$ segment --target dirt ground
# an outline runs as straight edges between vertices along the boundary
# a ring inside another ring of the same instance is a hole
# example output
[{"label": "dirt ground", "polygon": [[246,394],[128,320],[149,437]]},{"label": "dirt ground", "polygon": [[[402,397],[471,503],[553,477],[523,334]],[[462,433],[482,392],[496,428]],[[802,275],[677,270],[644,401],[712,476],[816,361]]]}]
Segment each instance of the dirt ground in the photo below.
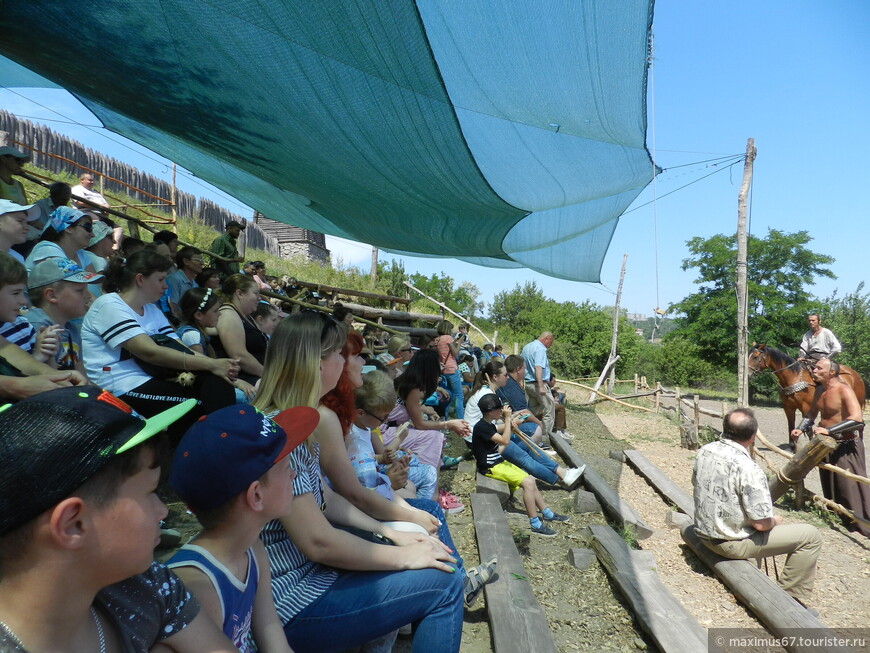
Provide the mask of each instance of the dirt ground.
[{"label": "dirt ground", "polygon": [[[700,622],[707,627],[761,627],[754,619],[710,573],[706,571],[683,543],[678,531],[668,529],[664,523],[666,509],[659,497],[640,476],[627,470],[620,479],[619,492],[656,531],[652,537],[640,543],[640,548],[652,551],[657,559],[662,580]],[[823,540],[812,606],[819,610],[822,622],[834,628],[863,628],[870,622],[870,541],[845,529],[836,518],[831,518],[817,510],[795,511],[778,507],[777,511],[788,523],[805,522],[819,527]],[[679,434],[675,423],[663,416],[644,414],[613,406],[598,405],[596,412],[611,433],[617,438],[631,443],[687,492],[691,492],[691,472],[694,452],[679,448]],[[779,408],[756,408],[761,430],[774,444],[785,440],[785,416]],[[768,460],[780,467],[786,459],[762,449]],[[807,483],[809,489],[819,491],[818,476],[814,471]],[[783,506],[793,505],[787,497],[780,501]],[[844,609],[844,597],[848,597],[848,609]]]},{"label": "dirt ground", "polygon": [[[678,531],[665,526],[668,505],[640,476],[608,456],[609,450],[632,448],[640,450],[682,488],[691,494],[691,470],[695,452],[680,448],[679,428],[664,414],[652,415],[606,403],[592,409],[578,406],[576,402],[568,407],[568,429],[575,436],[573,447],[604,477],[616,486],[620,494],[655,531],[650,538],[638,542],[638,548],[653,552],[661,579],[679,601],[704,627],[763,628],[683,543]],[[590,523],[607,523],[602,515],[578,515],[570,513],[570,497],[562,490],[546,490],[545,497],[555,509],[573,515],[571,524],[559,528],[559,535],[551,540],[529,539],[527,521],[519,506],[507,515],[533,588],[545,611],[559,652],[656,650],[655,646],[640,630],[615,587],[597,562],[583,573],[567,564],[567,549],[585,545],[583,530]],[[812,606],[819,610],[821,622],[835,628],[865,628],[870,621],[870,541],[843,528],[838,521],[816,510],[795,511],[777,507],[788,523],[803,521],[818,526],[824,541]],[[492,650],[483,598],[477,606],[466,613],[462,652],[477,653]],[[470,508],[448,518],[457,546],[469,565],[478,563]],[[785,442],[785,417],[780,409],[757,409],[762,432],[774,443]],[[472,473],[446,472],[443,484],[467,502],[474,481]],[[762,449],[771,462],[780,466],[786,459]],[[807,483],[809,490],[818,491],[818,476],[814,473]],[[400,639],[396,651],[410,650]],[[721,404],[711,402],[709,407],[718,410]],[[844,597],[848,597],[848,609],[843,609]],[[721,421],[710,418],[711,426]],[[779,503],[791,505],[787,498]]]},{"label": "dirt ground", "polygon": [[[691,493],[691,471],[694,452],[679,448],[679,427],[664,414],[652,415],[606,403],[591,408],[578,405],[580,397],[569,397],[568,430],[575,436],[572,445],[596,471],[611,483],[647,524],[656,530],[650,538],[641,541],[637,547],[653,552],[661,580],[704,627],[758,628],[762,627],[681,541],[679,532],[665,526],[666,503],[638,474],[608,456],[610,450],[634,448],[641,451],[683,489]],[[582,651],[623,651],[657,650],[640,629],[615,586],[597,562],[582,572],[567,563],[567,550],[586,546],[584,530],[587,525],[608,523],[602,514],[573,514],[571,497],[566,491],[539,484],[550,507],[571,516],[571,523],[556,525],[557,538],[530,538],[528,521],[518,500],[505,514],[524,562],[529,581],[546,614],[559,653]],[[866,628],[870,620],[870,542],[817,511],[778,509],[787,522],[804,521],[818,526],[824,541],[813,604],[821,613],[820,620],[832,627]],[[442,473],[441,486],[456,494],[467,506],[464,512],[447,517],[457,548],[469,567],[479,563],[469,498],[474,489],[475,475],[469,471],[452,470]],[[484,596],[472,609],[466,610],[461,651],[465,653],[481,653],[493,651]],[[785,419],[780,409],[758,409],[762,431],[774,444],[784,441]],[[172,507],[177,519],[191,522],[181,529],[189,536],[195,529],[195,519],[180,512],[178,504]],[[456,438],[450,438],[445,453],[461,456],[466,446]],[[394,653],[410,652],[410,638],[398,637]],[[818,490],[816,473],[809,484],[809,489]],[[786,460],[767,451],[770,462]],[[719,410],[718,402],[709,407]]]}]

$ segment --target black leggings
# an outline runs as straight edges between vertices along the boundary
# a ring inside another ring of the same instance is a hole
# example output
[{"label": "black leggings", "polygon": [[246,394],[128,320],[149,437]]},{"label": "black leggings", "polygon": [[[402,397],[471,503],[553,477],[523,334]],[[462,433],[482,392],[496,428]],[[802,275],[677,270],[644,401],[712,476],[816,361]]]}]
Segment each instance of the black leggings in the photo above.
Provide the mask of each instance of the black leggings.
[{"label": "black leggings", "polygon": [[177,383],[153,378],[119,397],[145,418],[151,417],[184,401],[191,398],[197,399],[197,404],[193,409],[167,429],[173,448],[184,433],[200,416],[211,413],[221,408],[235,404],[235,389],[224,380],[210,373],[202,372],[196,374],[196,380],[192,386],[183,386]]}]

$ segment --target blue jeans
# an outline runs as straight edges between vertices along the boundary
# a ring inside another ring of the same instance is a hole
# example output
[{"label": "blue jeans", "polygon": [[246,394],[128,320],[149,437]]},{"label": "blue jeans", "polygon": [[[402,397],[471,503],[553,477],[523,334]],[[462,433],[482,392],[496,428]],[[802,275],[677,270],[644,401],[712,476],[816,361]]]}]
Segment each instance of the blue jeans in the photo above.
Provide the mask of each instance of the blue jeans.
[{"label": "blue jeans", "polygon": [[559,479],[555,472],[557,463],[548,456],[533,450],[514,434],[511,434],[511,441],[502,452],[502,456],[507,460],[531,475],[552,485],[556,485]]},{"label": "blue jeans", "polygon": [[456,551],[440,506],[432,500],[411,499],[408,503],[433,515],[441,521],[438,533],[439,539],[452,549],[457,560],[455,573],[448,573],[433,569],[379,572],[342,571],[333,585],[319,598],[300,612],[285,625],[284,631],[290,645],[296,653],[337,651],[361,645],[410,623],[415,627],[411,652],[455,653],[459,651],[463,621],[464,605],[463,600],[465,575],[462,560]]},{"label": "blue jeans", "polygon": [[[451,403],[455,403],[455,415],[456,419],[464,419],[464,399],[462,389],[462,378],[458,368],[454,373],[443,375],[447,381],[449,389],[451,393]],[[449,404],[445,412],[449,412]]]}]

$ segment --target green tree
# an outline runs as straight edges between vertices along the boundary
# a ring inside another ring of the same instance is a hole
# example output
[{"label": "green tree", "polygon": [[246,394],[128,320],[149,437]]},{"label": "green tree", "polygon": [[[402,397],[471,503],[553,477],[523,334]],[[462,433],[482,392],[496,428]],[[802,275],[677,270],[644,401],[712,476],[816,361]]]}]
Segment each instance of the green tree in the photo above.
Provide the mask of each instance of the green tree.
[{"label": "green tree", "polygon": [[[806,289],[818,277],[836,278],[827,266],[834,262],[832,257],[811,251],[806,245],[812,240],[806,230],[788,234],[771,228],[765,238],[748,236],[748,316],[750,340],[785,347],[794,346],[805,329],[805,314],[815,306]],[[719,234],[707,239],[696,237],[686,242],[691,255],[682,262],[682,270],[694,269],[698,271],[699,290],[671,306],[669,311],[684,314],[667,338],[682,338],[696,345],[698,356],[719,368],[736,369],[736,238]]]},{"label": "green tree", "polygon": [[[536,338],[544,331],[553,332],[556,342],[549,352],[549,359],[558,377],[570,378],[598,374],[609,357],[613,314],[613,307],[608,310],[591,303],[560,302],[547,298],[534,282],[530,282],[521,287],[518,283],[513,290],[498,293],[493,300],[490,311],[490,317],[495,328],[508,335],[500,339],[515,339],[521,346]],[[620,320],[617,348],[621,358],[617,366],[618,371],[633,369],[635,357],[641,343],[627,319],[623,315]]]},{"label": "green tree", "polygon": [[490,318],[498,328],[510,330],[519,336],[528,338],[537,337],[541,331],[550,327],[538,321],[541,311],[549,301],[535,282],[527,282],[521,287],[518,283],[512,290],[499,292],[494,297],[490,307]]},{"label": "green tree", "polygon": [[378,262],[377,287],[387,294],[396,297],[404,297],[408,294],[408,289],[404,284],[407,278],[403,262],[391,259],[389,266],[384,262]]},{"label": "green tree", "polygon": [[[481,292],[474,284],[466,281],[455,287],[453,278],[442,272],[439,276],[434,274],[427,276],[417,273],[412,274],[409,280],[411,284],[434,299],[443,303],[454,311],[471,320],[482,311],[483,304],[477,300]],[[457,320],[450,320],[457,323]]]}]

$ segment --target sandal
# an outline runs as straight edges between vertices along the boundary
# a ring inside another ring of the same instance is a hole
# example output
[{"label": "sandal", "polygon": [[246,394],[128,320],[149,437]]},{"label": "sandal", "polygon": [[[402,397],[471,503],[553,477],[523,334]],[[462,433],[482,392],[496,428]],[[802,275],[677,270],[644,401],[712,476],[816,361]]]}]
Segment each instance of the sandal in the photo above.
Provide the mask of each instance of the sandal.
[{"label": "sandal", "polygon": [[457,466],[463,459],[460,457],[451,457],[446,455],[442,456],[441,463],[441,469],[445,470],[453,468]]},{"label": "sandal", "polygon": [[488,562],[466,571],[466,575],[464,587],[464,602],[466,607],[471,607],[479,596],[485,585],[493,579],[496,574],[497,557],[493,556]]}]

